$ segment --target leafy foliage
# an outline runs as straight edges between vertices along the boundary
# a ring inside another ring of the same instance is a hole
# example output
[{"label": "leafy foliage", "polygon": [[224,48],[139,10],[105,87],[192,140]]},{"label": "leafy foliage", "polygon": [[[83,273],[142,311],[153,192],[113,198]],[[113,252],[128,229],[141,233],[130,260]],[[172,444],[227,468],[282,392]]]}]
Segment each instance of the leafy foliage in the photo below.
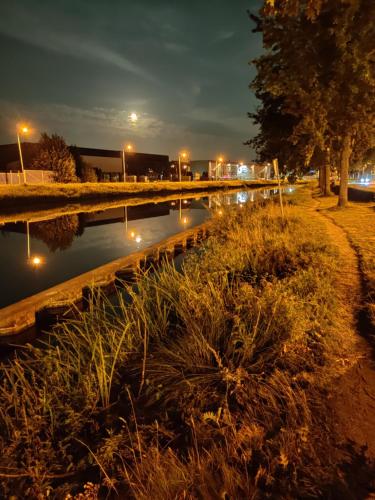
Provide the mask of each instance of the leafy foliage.
[{"label": "leafy foliage", "polygon": [[[315,151],[329,151],[339,160],[341,176],[340,204],[345,205],[347,198],[347,182],[349,163],[352,154],[361,155],[370,147],[374,140],[375,92],[375,80],[373,59],[372,20],[375,15],[375,4],[370,0],[356,0],[349,2],[336,1],[306,2],[301,1],[279,2],[267,2],[259,17],[252,16],[257,24],[256,29],[262,32],[266,54],[254,61],[258,72],[252,86],[263,101],[263,106],[256,116],[261,124],[261,133],[257,141],[266,145],[270,143],[262,113],[272,120],[272,115],[268,111],[269,99],[280,100],[278,118],[284,114],[283,139],[292,143],[297,153],[302,151],[305,165],[309,163]],[[290,127],[290,114],[296,122]]]},{"label": "leafy foliage", "polygon": [[75,162],[71,153],[63,138],[54,133],[50,136],[46,133],[42,133],[39,143],[38,152],[34,158],[32,164],[34,168],[53,171],[55,181],[63,183],[77,182]]}]

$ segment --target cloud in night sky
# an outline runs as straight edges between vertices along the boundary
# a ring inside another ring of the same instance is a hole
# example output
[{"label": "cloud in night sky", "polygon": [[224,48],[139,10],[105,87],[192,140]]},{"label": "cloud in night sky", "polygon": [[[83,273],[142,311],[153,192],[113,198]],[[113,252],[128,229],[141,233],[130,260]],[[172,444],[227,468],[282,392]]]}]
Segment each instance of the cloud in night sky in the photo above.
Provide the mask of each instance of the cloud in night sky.
[{"label": "cloud in night sky", "polygon": [[[251,24],[247,17],[246,9],[256,10],[261,2],[257,0],[238,0],[234,3],[218,0],[207,5],[203,2],[183,0],[173,3],[168,0],[140,0],[136,2],[123,0],[57,0],[53,2],[45,0],[19,0],[12,3],[3,1],[0,6],[0,55],[4,69],[0,83],[0,143],[14,142],[14,124],[23,118],[32,122],[36,130],[61,133],[69,143],[92,147],[119,148],[124,141],[133,140],[139,150],[174,155],[180,147],[188,147],[195,158],[210,158],[219,150],[232,158],[242,157],[247,150],[241,143],[257,132],[246,114],[258,105],[248,86],[255,72],[247,63],[261,52],[260,34],[251,34]],[[136,126],[129,123],[128,114],[135,110],[140,117]]]}]

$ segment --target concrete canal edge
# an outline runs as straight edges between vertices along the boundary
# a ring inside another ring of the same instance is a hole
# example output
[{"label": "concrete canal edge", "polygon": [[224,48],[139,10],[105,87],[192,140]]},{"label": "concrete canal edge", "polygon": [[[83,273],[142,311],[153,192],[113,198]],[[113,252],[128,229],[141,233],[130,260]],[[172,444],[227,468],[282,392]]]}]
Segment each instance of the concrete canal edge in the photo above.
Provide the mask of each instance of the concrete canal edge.
[{"label": "concrete canal edge", "polygon": [[152,266],[157,267],[166,259],[171,259],[186,250],[198,244],[209,235],[211,220],[163,240],[141,251],[115,260],[20,301],[0,309],[0,344],[15,342],[18,335],[35,326],[42,330],[57,321],[69,316],[75,308],[83,309],[89,298],[99,290],[109,294],[114,291],[117,283],[135,281],[137,274]]}]

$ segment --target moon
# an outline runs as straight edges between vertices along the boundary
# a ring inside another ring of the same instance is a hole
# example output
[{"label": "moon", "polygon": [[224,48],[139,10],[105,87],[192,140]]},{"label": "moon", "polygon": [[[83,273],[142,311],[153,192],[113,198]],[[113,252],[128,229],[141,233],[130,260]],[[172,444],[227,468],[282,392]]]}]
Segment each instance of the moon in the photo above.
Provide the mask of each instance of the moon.
[{"label": "moon", "polygon": [[129,115],[129,117],[131,122],[133,122],[133,123],[138,121],[138,117],[137,113],[133,112]]}]

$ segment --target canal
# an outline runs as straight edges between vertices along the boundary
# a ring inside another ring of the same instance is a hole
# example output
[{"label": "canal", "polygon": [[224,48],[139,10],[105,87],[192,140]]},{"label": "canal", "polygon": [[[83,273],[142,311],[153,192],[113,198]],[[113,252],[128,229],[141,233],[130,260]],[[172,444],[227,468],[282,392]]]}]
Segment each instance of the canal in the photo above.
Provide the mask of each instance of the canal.
[{"label": "canal", "polygon": [[0,320],[2,308],[28,297],[109,262],[142,250],[168,237],[202,223],[210,217],[213,210],[221,210],[224,205],[239,204],[269,197],[274,190],[249,190],[230,193],[219,192],[208,196],[184,199],[169,199],[156,203],[146,203],[135,205],[121,205],[105,210],[92,209],[88,212],[80,211],[41,220],[30,218],[0,225]]}]

